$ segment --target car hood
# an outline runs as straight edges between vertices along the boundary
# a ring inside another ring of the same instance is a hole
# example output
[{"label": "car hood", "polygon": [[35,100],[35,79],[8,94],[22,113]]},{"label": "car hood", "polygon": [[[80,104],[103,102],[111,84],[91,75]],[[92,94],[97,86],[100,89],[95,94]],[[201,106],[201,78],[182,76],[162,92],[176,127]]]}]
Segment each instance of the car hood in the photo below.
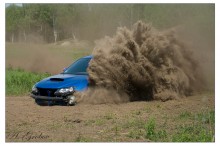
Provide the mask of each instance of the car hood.
[{"label": "car hood", "polygon": [[75,87],[73,88],[77,91],[80,91],[85,90],[88,86],[88,75],[81,75],[65,74],[59,74],[57,75],[56,75],[46,78],[43,80],[37,83],[36,86],[37,88],[41,88],[58,89],[62,88]]}]

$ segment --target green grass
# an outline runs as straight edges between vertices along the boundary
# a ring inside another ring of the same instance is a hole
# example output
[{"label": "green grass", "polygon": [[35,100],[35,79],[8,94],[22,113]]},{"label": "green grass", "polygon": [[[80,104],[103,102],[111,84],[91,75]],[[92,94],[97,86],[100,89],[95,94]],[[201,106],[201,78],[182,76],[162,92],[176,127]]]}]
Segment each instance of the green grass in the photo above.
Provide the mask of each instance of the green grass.
[{"label": "green grass", "polygon": [[[194,113],[194,115],[192,112],[184,111],[178,115],[174,119],[179,118],[177,119],[181,119],[175,124],[176,128],[172,130],[172,132],[166,129],[167,125],[167,122],[164,123],[163,126],[159,124],[159,126],[157,120],[153,118],[149,118],[146,122],[142,119],[134,118],[129,119],[126,123],[122,124],[121,126],[123,129],[128,131],[127,137],[131,139],[138,140],[138,139],[147,140],[158,142],[170,142],[168,141],[177,142],[213,142],[215,133],[214,131],[215,119],[215,112],[212,110],[209,111],[202,111],[198,113]],[[184,121],[184,123],[180,124],[182,123],[179,121]]]},{"label": "green grass", "polygon": [[199,124],[197,125],[191,124],[193,125],[185,125],[181,126],[178,128],[178,132],[174,135],[173,136],[172,141],[175,142],[211,142],[213,137],[213,135],[212,131],[207,130],[204,125]]},{"label": "green grass", "polygon": [[146,124],[145,126],[146,134],[146,138],[152,139],[155,135],[156,134],[155,131],[155,120],[154,119],[150,119]]},{"label": "green grass", "polygon": [[215,123],[215,111],[212,110],[208,112],[207,111],[200,113],[195,116],[195,120],[196,119],[201,122],[205,124],[207,124],[214,125]]},{"label": "green grass", "polygon": [[[200,113],[194,115],[194,120],[192,124],[186,124],[180,125],[178,126],[175,134],[173,134],[172,139],[173,142],[210,142],[214,141],[214,135],[215,113],[212,109],[211,111],[203,111]],[[188,116],[188,114],[183,114],[190,118],[192,116]],[[182,113],[181,115],[183,115]],[[184,117],[185,119],[185,116]]]},{"label": "green grass", "polygon": [[46,77],[50,76],[50,74],[46,73],[40,73],[42,74],[36,73],[28,72],[21,69],[17,69],[7,68],[6,71],[6,96],[13,96],[24,95],[28,94],[31,90],[34,84]]},{"label": "green grass", "polygon": [[166,130],[162,129],[158,130],[156,130],[156,123],[154,119],[149,119],[147,123],[146,122],[144,129],[145,127],[145,138],[146,138],[152,141],[167,141],[167,134]]},{"label": "green grass", "polygon": [[186,112],[182,112],[179,116],[178,118],[182,120],[184,119],[188,119],[192,117],[192,116],[191,112],[185,111]]}]

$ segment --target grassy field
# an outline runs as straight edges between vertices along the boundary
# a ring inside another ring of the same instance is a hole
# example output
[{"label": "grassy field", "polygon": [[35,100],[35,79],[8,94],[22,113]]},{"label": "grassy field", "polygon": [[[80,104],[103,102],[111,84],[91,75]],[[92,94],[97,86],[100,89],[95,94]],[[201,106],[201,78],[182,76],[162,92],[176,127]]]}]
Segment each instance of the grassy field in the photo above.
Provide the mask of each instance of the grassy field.
[{"label": "grassy field", "polygon": [[10,96],[27,95],[30,91],[34,84],[46,77],[50,76],[50,74],[48,73],[34,73],[25,71],[21,69],[15,69],[9,68],[7,69],[6,70],[6,96]]}]

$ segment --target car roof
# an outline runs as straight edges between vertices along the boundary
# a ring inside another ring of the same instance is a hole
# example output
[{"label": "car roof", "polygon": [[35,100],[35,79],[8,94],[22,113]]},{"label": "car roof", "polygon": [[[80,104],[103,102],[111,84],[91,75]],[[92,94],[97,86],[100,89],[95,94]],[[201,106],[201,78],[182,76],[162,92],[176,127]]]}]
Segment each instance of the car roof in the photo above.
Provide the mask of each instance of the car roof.
[{"label": "car roof", "polygon": [[87,58],[92,59],[93,57],[94,56],[91,55],[87,56],[83,57],[83,58]]}]

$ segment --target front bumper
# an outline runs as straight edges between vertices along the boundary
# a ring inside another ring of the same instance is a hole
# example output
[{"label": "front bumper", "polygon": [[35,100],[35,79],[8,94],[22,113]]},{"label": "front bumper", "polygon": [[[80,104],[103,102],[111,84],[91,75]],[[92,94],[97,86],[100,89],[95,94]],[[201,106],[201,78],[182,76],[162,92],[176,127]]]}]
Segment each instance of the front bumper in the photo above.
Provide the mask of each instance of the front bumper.
[{"label": "front bumper", "polygon": [[52,101],[67,101],[67,99],[63,97],[52,97],[46,96],[42,96],[31,94],[31,97],[38,100]]}]

